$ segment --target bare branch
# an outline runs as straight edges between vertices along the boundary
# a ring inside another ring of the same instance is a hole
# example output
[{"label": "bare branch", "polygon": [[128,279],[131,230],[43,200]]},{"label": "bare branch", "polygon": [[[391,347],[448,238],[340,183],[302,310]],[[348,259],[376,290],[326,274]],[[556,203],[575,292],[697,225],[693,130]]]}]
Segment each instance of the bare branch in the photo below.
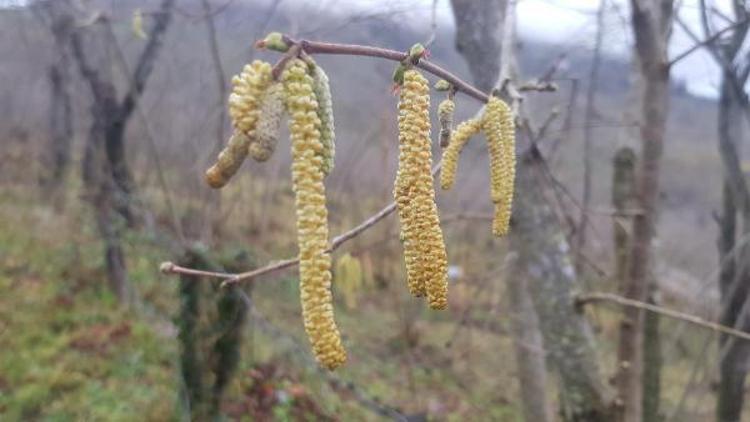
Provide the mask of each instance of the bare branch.
[{"label": "bare branch", "polygon": [[576,296],[575,302],[577,306],[582,306],[590,303],[603,302],[609,302],[618,304],[622,306],[640,309],[655,313],[667,317],[683,321],[727,335],[745,340],[750,341],[750,333],[745,332],[703,319],[697,316],[680,312],[659,306],[636,300],[630,299],[611,293],[589,293]]},{"label": "bare branch", "polygon": [[148,41],[136,64],[129,89],[122,101],[120,109],[120,117],[122,118],[127,116],[132,112],[136,102],[143,91],[154,66],[158,52],[162,45],[163,38],[171,20],[172,14],[171,12],[174,5],[175,0],[164,0],[161,4],[159,13],[154,15],[155,23],[148,35]]},{"label": "bare branch", "polygon": [[[743,21],[736,22],[716,32],[712,35],[705,39],[697,42],[689,48],[676,56],[669,62],[669,66],[672,66],[701,48],[705,47],[709,47],[724,34],[737,28],[750,23],[750,20],[741,20]],[[694,34],[681,19],[676,19],[677,22],[688,34],[692,38]]]}]

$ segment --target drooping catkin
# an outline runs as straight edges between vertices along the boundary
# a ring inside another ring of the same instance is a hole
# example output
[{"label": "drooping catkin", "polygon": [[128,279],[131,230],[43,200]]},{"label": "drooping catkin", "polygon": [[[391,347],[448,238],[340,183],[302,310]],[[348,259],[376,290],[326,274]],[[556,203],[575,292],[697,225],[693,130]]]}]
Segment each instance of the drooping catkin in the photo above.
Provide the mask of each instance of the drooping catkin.
[{"label": "drooping catkin", "polygon": [[486,135],[490,157],[491,183],[491,197],[495,205],[493,224],[493,235],[500,236],[507,234],[511,215],[515,176],[515,131],[512,113],[507,104],[497,97],[491,97],[487,104],[482,120],[482,128]]},{"label": "drooping catkin", "polygon": [[313,70],[314,90],[318,103],[318,115],[321,121],[321,127],[320,127],[322,147],[321,155],[322,159],[323,171],[327,176],[333,170],[335,154],[335,130],[332,99],[329,80],[323,69],[319,66],[315,65]]},{"label": "drooping catkin", "polygon": [[257,122],[255,130],[255,142],[250,143],[249,150],[250,156],[255,160],[261,162],[267,161],[273,153],[277,144],[280,133],[280,126],[284,111],[284,89],[281,83],[276,82],[271,84],[266,90],[261,103],[260,110],[260,115]]},{"label": "drooping catkin", "polygon": [[271,65],[257,60],[245,66],[240,74],[232,78],[233,90],[229,97],[228,104],[229,113],[235,130],[224,149],[220,153],[216,163],[205,172],[205,179],[212,188],[222,188],[242,165],[248,153],[249,145],[254,141],[255,127],[260,113],[259,106],[265,90],[271,81]]},{"label": "drooping catkin", "polygon": [[229,113],[234,127],[252,139],[254,138],[254,130],[260,114],[260,107],[264,92],[270,84],[272,80],[271,72],[272,68],[269,63],[256,60],[250,64],[246,65],[240,73],[232,78],[233,89],[229,97]]},{"label": "drooping catkin", "polygon": [[231,136],[225,147],[218,156],[217,162],[208,169],[205,174],[205,179],[209,186],[216,189],[223,187],[237,171],[244,161],[248,152],[248,147],[250,140],[245,134],[239,131],[235,131]]},{"label": "drooping catkin", "polygon": [[442,166],[440,176],[440,180],[441,188],[445,190],[450,189],[455,181],[457,170],[459,155],[468,141],[481,130],[482,123],[481,119],[471,118],[459,124],[453,132],[450,138],[450,143],[443,153],[442,160]]},{"label": "drooping catkin", "polygon": [[453,115],[455,108],[455,103],[452,98],[446,98],[438,105],[438,116],[440,127],[440,145],[444,148],[450,144],[453,121]]},{"label": "drooping catkin", "polygon": [[346,362],[346,355],[337,326],[334,320],[331,287],[331,257],[326,251],[328,244],[328,232],[324,177],[318,152],[322,149],[320,129],[321,122],[317,114],[318,106],[313,89],[313,78],[307,74],[307,66],[302,60],[296,59],[290,61],[282,75],[288,112],[290,116],[289,125],[292,147],[292,177],[295,196],[300,265],[300,293],[305,330],[310,340],[316,358],[321,365],[332,370]]},{"label": "drooping catkin", "polygon": [[398,125],[399,129],[399,167],[394,192],[401,224],[408,283],[410,291],[417,296],[427,295],[430,305],[434,309],[444,309],[447,305],[447,256],[438,217],[431,169],[432,163],[430,135],[429,100],[429,89],[427,81],[418,71],[412,69],[404,72],[404,82],[400,92]]}]

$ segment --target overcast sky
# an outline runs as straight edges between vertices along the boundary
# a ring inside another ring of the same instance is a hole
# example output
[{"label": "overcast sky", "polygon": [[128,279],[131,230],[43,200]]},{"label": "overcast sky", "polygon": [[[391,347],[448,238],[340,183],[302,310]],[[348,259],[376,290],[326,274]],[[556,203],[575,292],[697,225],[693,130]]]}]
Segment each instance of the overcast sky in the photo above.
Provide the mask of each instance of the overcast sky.
[{"label": "overcast sky", "polygon": [[[592,47],[596,26],[596,15],[599,5],[599,0],[518,0],[518,22],[520,35],[526,39],[534,39],[560,44],[561,49],[579,46]],[[720,70],[705,51],[700,50],[676,65],[673,71],[673,79],[685,81],[689,91],[696,95],[716,97]],[[629,12],[627,0],[608,0],[610,6],[605,21],[604,44],[606,53],[626,57],[630,55],[632,35],[628,26]],[[369,10],[374,10],[385,3],[395,8],[399,5],[413,5],[413,14],[420,17],[412,21],[425,22],[425,30],[428,30],[433,0],[357,0],[358,7]],[[679,14],[697,33],[701,35],[697,5],[699,0],[683,0]],[[675,25],[670,51],[674,57],[694,44],[683,31]],[[449,0],[438,0],[437,7],[439,25],[454,25],[452,13]],[[730,0],[708,0],[723,11],[731,15]]]}]

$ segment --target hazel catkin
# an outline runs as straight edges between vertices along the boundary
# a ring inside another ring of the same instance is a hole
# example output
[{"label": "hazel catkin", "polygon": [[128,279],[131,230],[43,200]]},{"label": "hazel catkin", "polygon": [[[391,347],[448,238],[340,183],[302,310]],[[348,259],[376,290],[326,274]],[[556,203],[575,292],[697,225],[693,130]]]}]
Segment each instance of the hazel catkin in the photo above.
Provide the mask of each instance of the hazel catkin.
[{"label": "hazel catkin", "polygon": [[255,130],[255,141],[249,145],[249,154],[255,160],[261,162],[267,161],[271,156],[275,150],[280,134],[280,126],[284,111],[284,89],[281,83],[273,83],[267,88],[262,100],[260,108],[260,115],[257,122]]},{"label": "hazel catkin", "polygon": [[271,66],[269,63],[256,60],[250,64],[246,65],[240,73],[232,78],[233,89],[229,97],[229,113],[234,127],[252,139],[254,138],[254,130],[260,114],[260,105],[266,89],[272,81]]},{"label": "hazel catkin", "polygon": [[476,134],[481,130],[482,123],[481,119],[471,118],[459,124],[453,132],[451,136],[451,140],[447,148],[444,150],[442,158],[442,167],[440,175],[440,183],[442,189],[447,190],[451,188],[455,181],[459,156],[467,142]]},{"label": "hazel catkin", "polygon": [[515,131],[512,113],[507,104],[497,97],[491,97],[487,104],[482,120],[482,129],[486,135],[490,159],[491,197],[495,205],[495,209],[492,228],[494,236],[502,236],[507,234],[511,216],[515,174]]},{"label": "hazel catkin", "polygon": [[329,81],[326,73],[320,66],[314,65],[313,73],[314,91],[318,104],[317,112],[321,122],[320,126],[322,149],[321,153],[323,173],[327,175],[333,170],[335,154],[335,130],[332,98]]},{"label": "hazel catkin", "polygon": [[223,187],[237,171],[244,161],[248,152],[248,147],[250,140],[243,132],[235,131],[231,136],[225,148],[219,153],[217,162],[208,169],[205,174],[205,179],[209,186],[216,189]]},{"label": "hazel catkin", "polygon": [[439,135],[440,141],[440,146],[444,148],[450,144],[453,121],[453,115],[455,108],[455,103],[452,98],[446,98],[438,105],[438,118],[440,126],[440,131]]},{"label": "hazel catkin", "polygon": [[427,81],[418,71],[412,69],[404,71],[404,81],[400,93],[398,125],[399,129],[399,167],[394,188],[394,194],[401,224],[408,283],[411,293],[417,296],[427,295],[430,305],[434,309],[444,309],[447,305],[447,256],[438,217],[431,169],[432,163],[430,135],[429,100],[429,89]]},{"label": "hazel catkin", "polygon": [[319,152],[322,148],[320,128],[321,122],[317,113],[318,106],[313,89],[313,78],[307,74],[307,66],[301,59],[294,59],[288,63],[282,75],[287,109],[290,116],[289,125],[292,147],[292,176],[295,198],[300,265],[300,293],[305,330],[310,340],[316,360],[323,366],[332,370],[346,362],[346,355],[337,326],[334,320],[331,287],[331,257],[326,251],[328,244],[328,229],[324,179]]}]

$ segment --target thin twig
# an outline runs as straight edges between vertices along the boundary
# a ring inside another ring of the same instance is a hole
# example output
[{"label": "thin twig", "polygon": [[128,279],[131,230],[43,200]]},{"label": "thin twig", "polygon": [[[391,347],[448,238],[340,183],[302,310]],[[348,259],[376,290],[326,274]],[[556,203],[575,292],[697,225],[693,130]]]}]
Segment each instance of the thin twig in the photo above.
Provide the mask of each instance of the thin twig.
[{"label": "thin twig", "polygon": [[[382,48],[369,46],[320,42],[316,41],[302,40],[297,41],[290,37],[285,36],[285,40],[289,43],[294,45],[298,44],[302,46],[302,50],[308,54],[352,55],[357,56],[376,57],[394,61],[401,62],[408,58],[408,53]],[[420,59],[416,66],[434,75],[451,83],[456,89],[484,103],[489,99],[488,95],[466,82],[447,70],[425,59]]]},{"label": "thin twig", "polygon": [[434,42],[437,36],[438,25],[437,24],[437,8],[438,0],[433,0],[431,14],[431,19],[430,34],[427,40],[425,41],[424,46],[427,48],[431,46]]},{"label": "thin twig", "polygon": [[[223,286],[244,281],[248,281],[263,275],[298,265],[299,263],[299,258],[290,258],[285,260],[275,262],[253,270],[236,274],[199,270],[182,267],[172,262],[165,262],[161,264],[160,271],[165,274],[184,274],[201,276],[224,279]],[[343,244],[359,235],[385,218],[396,210],[396,202],[392,202],[379,211],[348,231],[336,237],[331,241],[331,245],[325,252],[331,253]],[[439,171],[441,164],[440,162],[434,167],[432,172],[433,176]]]},{"label": "thin twig", "polygon": [[578,295],[575,300],[576,306],[582,306],[589,303],[600,302],[610,302],[618,304],[622,306],[640,309],[659,314],[660,315],[683,321],[727,335],[745,340],[750,341],[750,334],[742,331],[703,319],[694,315],[688,314],[640,301],[626,298],[612,293],[590,293]]},{"label": "thin twig", "polygon": [[[704,40],[697,42],[689,48],[675,57],[669,62],[669,66],[672,66],[693,53],[697,50],[706,46],[714,42],[724,34],[730,31],[748,23],[748,20],[741,20],[743,21],[736,22],[718,31]],[[681,19],[676,19],[677,23],[685,30],[686,26]],[[692,32],[687,29],[688,35],[692,37]]]}]

